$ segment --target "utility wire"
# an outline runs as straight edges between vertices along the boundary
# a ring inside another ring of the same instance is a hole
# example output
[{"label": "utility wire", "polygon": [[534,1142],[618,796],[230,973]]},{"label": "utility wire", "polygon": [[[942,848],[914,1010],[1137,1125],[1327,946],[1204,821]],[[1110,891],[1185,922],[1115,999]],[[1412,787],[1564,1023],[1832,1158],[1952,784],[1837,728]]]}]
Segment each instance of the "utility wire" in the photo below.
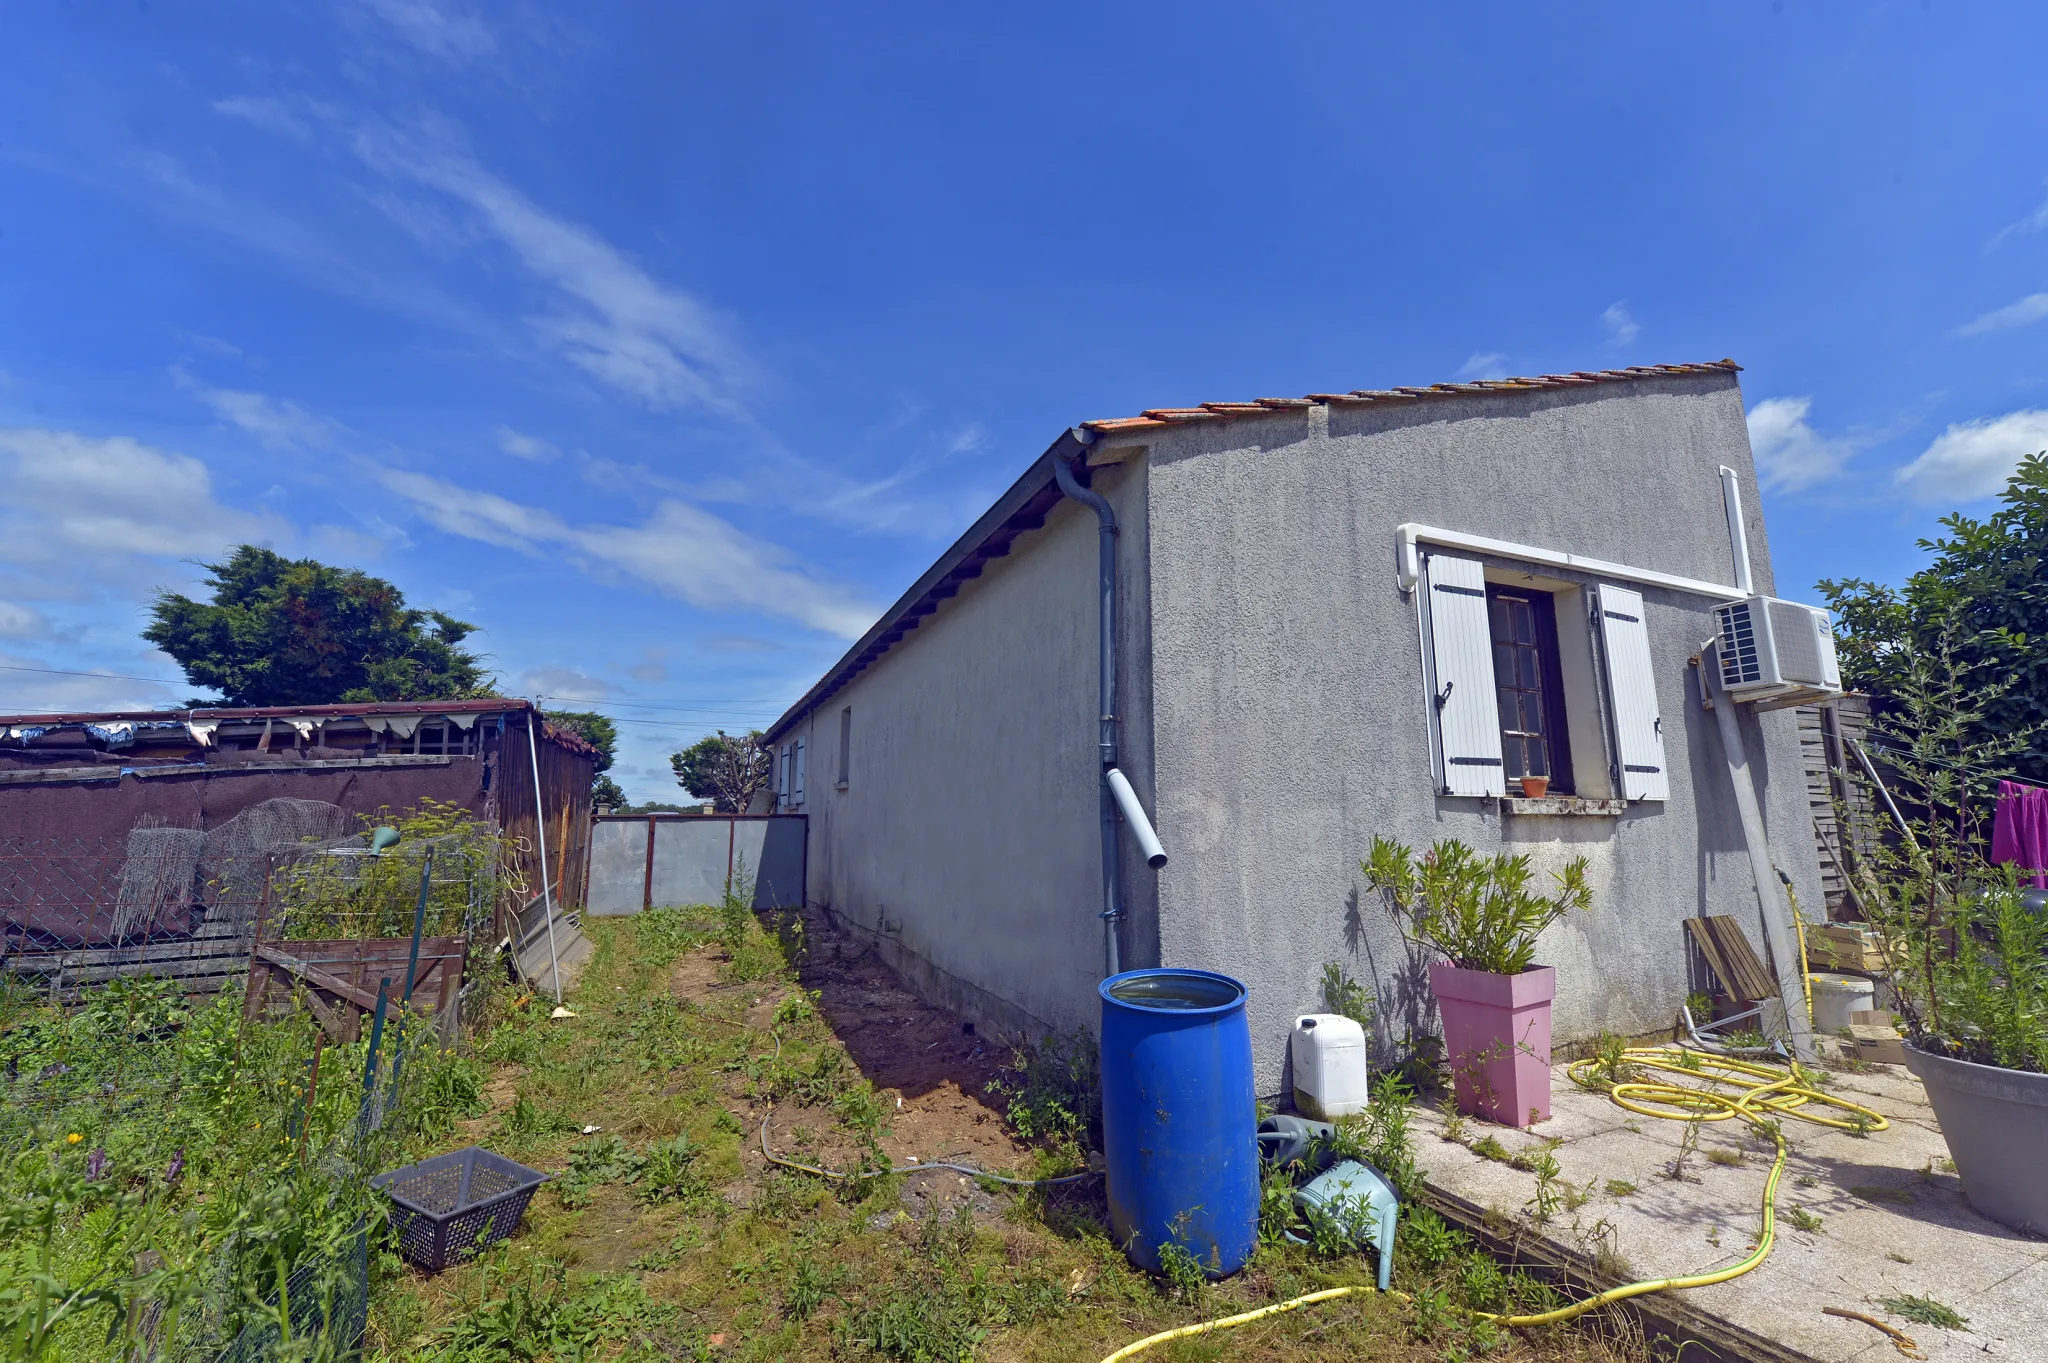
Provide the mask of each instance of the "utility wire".
[{"label": "utility wire", "polygon": [[11,665],[0,665],[0,670],[47,675],[85,677],[114,680],[131,680],[173,687],[188,686],[192,683],[155,678],[97,672],[39,668]]},{"label": "utility wire", "polygon": [[732,715],[748,715],[771,718],[783,713],[778,709],[758,709],[746,706],[720,707],[662,703],[619,698],[571,696],[549,694],[539,697],[544,700],[562,701],[620,708]]}]

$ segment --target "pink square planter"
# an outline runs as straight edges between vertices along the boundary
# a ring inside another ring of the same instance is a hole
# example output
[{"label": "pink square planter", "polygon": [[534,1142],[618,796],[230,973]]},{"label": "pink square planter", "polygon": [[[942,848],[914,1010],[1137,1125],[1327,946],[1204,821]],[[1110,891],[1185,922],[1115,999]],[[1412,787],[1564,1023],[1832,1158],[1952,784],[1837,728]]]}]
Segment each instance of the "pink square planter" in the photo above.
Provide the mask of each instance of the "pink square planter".
[{"label": "pink square planter", "polygon": [[1551,1005],[1555,993],[1556,973],[1553,967],[1537,966],[1513,977],[1465,969],[1445,963],[1431,963],[1428,974],[1442,1020],[1446,1053],[1452,1070],[1458,1110],[1510,1126],[1521,1127],[1550,1118]]}]

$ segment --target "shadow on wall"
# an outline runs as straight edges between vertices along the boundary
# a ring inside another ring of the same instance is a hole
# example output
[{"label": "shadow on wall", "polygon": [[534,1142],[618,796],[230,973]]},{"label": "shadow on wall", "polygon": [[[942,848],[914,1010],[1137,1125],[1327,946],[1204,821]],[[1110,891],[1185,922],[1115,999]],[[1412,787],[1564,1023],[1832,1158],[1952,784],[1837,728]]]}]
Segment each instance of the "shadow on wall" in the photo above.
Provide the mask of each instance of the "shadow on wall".
[{"label": "shadow on wall", "polygon": [[[1364,971],[1353,971],[1378,993],[1370,1042],[1374,1067],[1384,1068],[1401,1064],[1419,1051],[1435,1051],[1442,1031],[1427,973],[1430,958],[1426,949],[1394,932],[1398,958],[1384,964],[1365,923],[1368,910],[1356,885],[1346,895],[1343,918],[1343,943],[1352,957],[1363,961]],[[1291,1092],[1291,1047],[1284,1079]]]}]

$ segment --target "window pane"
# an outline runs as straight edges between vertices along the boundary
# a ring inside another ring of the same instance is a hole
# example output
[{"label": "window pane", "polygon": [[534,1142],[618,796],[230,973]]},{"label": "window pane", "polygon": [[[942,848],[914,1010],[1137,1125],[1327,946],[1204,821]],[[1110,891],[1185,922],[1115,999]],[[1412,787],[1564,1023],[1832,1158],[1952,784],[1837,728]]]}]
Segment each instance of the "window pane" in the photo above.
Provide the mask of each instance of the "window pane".
[{"label": "window pane", "polygon": [[1527,766],[1523,774],[1534,776],[1545,777],[1549,775],[1546,747],[1542,740],[1531,740],[1527,741]]},{"label": "window pane", "polygon": [[1521,694],[1519,707],[1521,723],[1517,726],[1525,733],[1540,734],[1544,732],[1544,721],[1542,700],[1539,694],[1531,692]]}]

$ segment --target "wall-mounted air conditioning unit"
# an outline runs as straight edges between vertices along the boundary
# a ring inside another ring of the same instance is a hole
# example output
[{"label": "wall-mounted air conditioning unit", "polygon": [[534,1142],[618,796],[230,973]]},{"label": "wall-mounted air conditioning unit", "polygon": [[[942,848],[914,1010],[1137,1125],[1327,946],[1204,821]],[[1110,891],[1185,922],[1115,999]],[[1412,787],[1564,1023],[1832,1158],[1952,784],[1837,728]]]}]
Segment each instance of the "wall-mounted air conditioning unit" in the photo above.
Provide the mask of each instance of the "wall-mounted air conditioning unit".
[{"label": "wall-mounted air conditioning unit", "polygon": [[1838,692],[1842,690],[1832,625],[1826,610],[1774,598],[1754,596],[1714,608],[1719,627],[1719,657],[1723,688],[1733,697],[1749,701],[1796,691]]}]

